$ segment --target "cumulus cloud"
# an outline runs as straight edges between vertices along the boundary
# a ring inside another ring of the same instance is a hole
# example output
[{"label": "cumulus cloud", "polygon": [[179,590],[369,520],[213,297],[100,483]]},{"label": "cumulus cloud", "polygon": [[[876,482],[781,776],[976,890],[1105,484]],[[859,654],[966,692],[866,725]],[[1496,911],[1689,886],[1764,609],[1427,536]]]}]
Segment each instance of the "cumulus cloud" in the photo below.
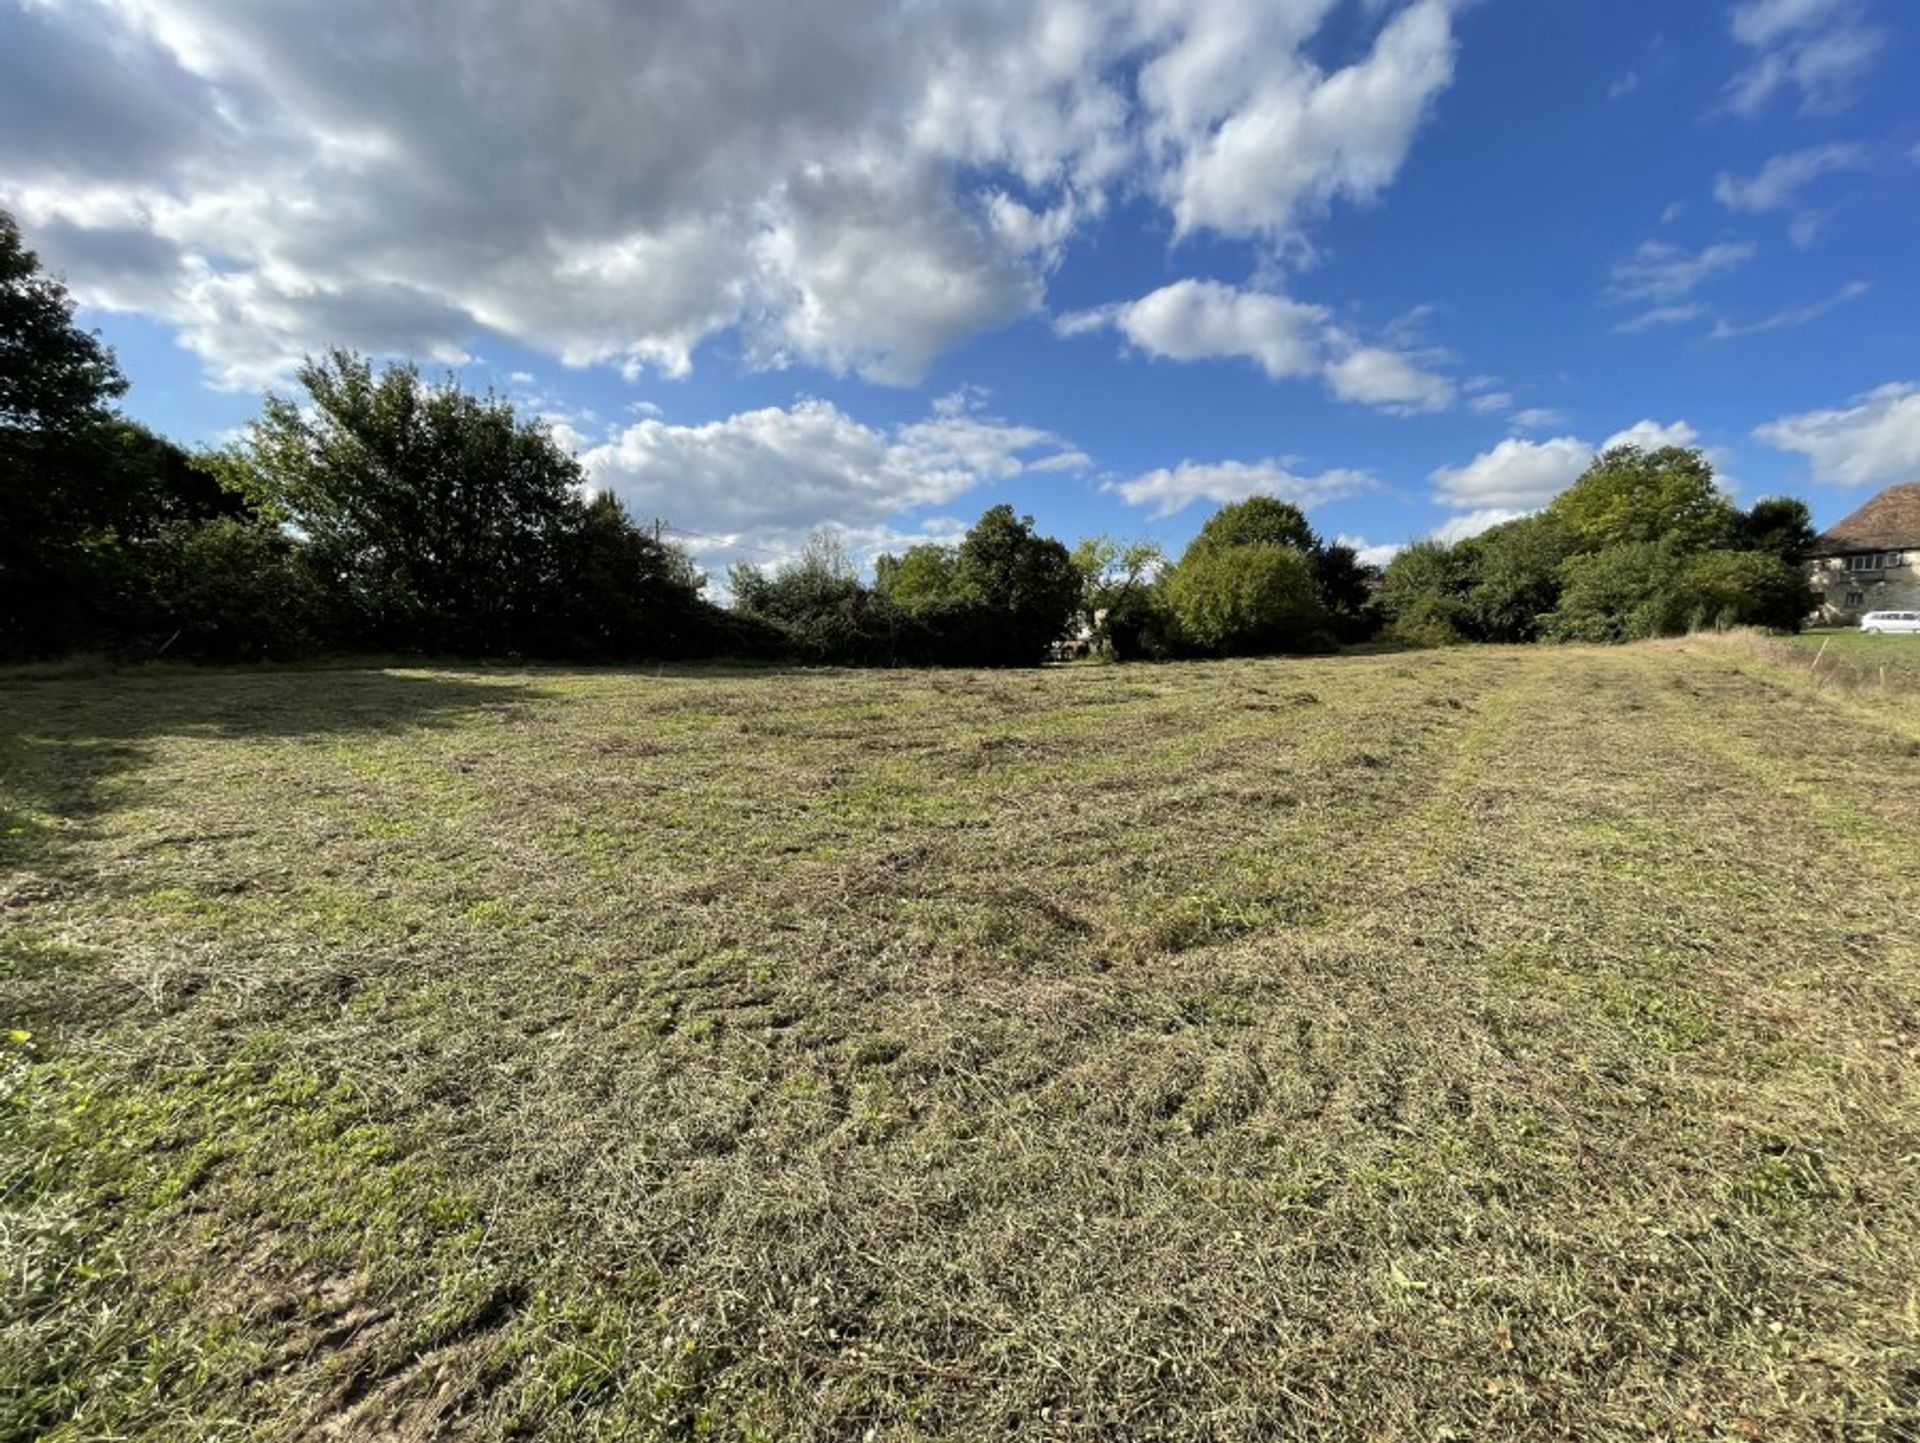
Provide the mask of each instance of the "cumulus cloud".
[{"label": "cumulus cloud", "polygon": [[1530,430],[1544,429],[1563,424],[1567,418],[1564,413],[1556,409],[1541,407],[1529,407],[1515,412],[1510,419],[1515,427]]},{"label": "cumulus cloud", "polygon": [[1238,357],[1253,360],[1272,379],[1308,376],[1319,371],[1330,313],[1322,307],[1263,292],[1241,289],[1210,280],[1183,279],[1133,301],[1063,317],[1058,326],[1068,336],[1110,326],[1138,348],[1156,356],[1185,361],[1219,357]]},{"label": "cumulus cloud", "polygon": [[1803,113],[1828,115],[1851,105],[1859,82],[1886,44],[1887,32],[1865,20],[1865,0],[1744,0],[1729,11],[1733,39],[1753,53],[1751,61],[1726,85],[1723,108],[1742,117],[1755,117],[1782,92],[1798,92]]},{"label": "cumulus cloud", "polygon": [[1148,109],[1147,138],[1161,165],[1157,190],[1173,211],[1179,233],[1210,229],[1229,235],[1286,238],[1337,199],[1372,200],[1393,179],[1430,104],[1452,79],[1454,56],[1450,0],[1415,0],[1385,24],[1364,56],[1328,74],[1301,49],[1332,7],[1324,0],[1278,0],[1274,3],[1226,3],[1164,9],[1187,11],[1173,22],[1179,39],[1141,68],[1138,84]]},{"label": "cumulus cloud", "polygon": [[1430,533],[1431,538],[1450,545],[1480,534],[1497,526],[1530,514],[1526,511],[1507,508],[1481,508],[1449,518]]},{"label": "cumulus cloud", "polygon": [[1453,382],[1421,365],[1423,353],[1365,344],[1333,322],[1329,309],[1263,290],[1231,286],[1212,280],[1182,279],[1135,300],[1062,316],[1054,324],[1063,335],[1079,335],[1106,328],[1118,331],[1131,345],[1153,356],[1184,361],[1223,358],[1250,359],[1275,380],[1321,375],[1338,398],[1401,413],[1445,409],[1455,397]]},{"label": "cumulus cloud", "polygon": [[1507,510],[1518,514],[1542,507],[1583,472],[1595,454],[1592,446],[1569,435],[1538,442],[1508,437],[1460,467],[1441,467],[1432,473],[1437,499],[1447,506],[1467,511]]},{"label": "cumulus cloud", "polygon": [[1379,347],[1359,346],[1328,363],[1325,377],[1339,399],[1375,406],[1398,414],[1444,410],[1452,403],[1456,391],[1449,379],[1421,367],[1405,353]]},{"label": "cumulus cloud", "polygon": [[1847,486],[1884,485],[1920,478],[1920,383],[1890,383],[1851,400],[1846,406],[1786,416],[1756,428],[1755,437],[1776,448],[1806,455],[1818,480]]},{"label": "cumulus cloud", "polygon": [[1368,471],[1335,468],[1309,477],[1291,469],[1297,462],[1290,457],[1249,462],[1233,460],[1206,463],[1183,461],[1175,467],[1156,469],[1110,485],[1128,504],[1151,506],[1157,516],[1172,515],[1198,499],[1227,504],[1258,495],[1271,495],[1306,508],[1362,493],[1376,484]]},{"label": "cumulus cloud", "polygon": [[1122,192],[1165,205],[1179,233],[1213,232],[1297,248],[1329,206],[1374,200],[1393,179],[1453,66],[1452,0],[1369,6],[1349,63],[1323,66],[1329,0],[1061,0],[1045,5],[844,0],[832,12],[744,0],[576,0],[560,20],[542,6],[488,6],[483,16],[369,0],[38,0],[0,8],[0,196],[85,303],[159,317],[224,385],[251,386],[280,377],[299,353],[329,342],[454,359],[480,334],[500,335],[568,362],[683,376],[708,338],[731,331],[752,364],[813,366],[888,383],[917,382],[944,348],[1040,307],[1047,275],[1079,228]]},{"label": "cumulus cloud", "polygon": [[945,506],[986,483],[1008,481],[1030,470],[1078,469],[1087,458],[1044,429],[1004,421],[985,413],[977,397],[887,430],[864,424],[826,400],[804,399],[788,407],[768,407],[697,425],[675,425],[651,417],[624,428],[579,456],[595,486],[613,492],[641,517],[663,516],[703,541],[694,548],[702,556],[791,548],[809,529],[828,518],[856,532],[891,535],[895,517],[919,509]]},{"label": "cumulus cloud", "polygon": [[1352,548],[1362,565],[1384,567],[1405,548],[1405,543],[1387,543],[1371,544],[1362,536],[1352,536],[1342,533],[1336,537],[1336,544]]},{"label": "cumulus cloud", "polygon": [[1648,420],[1643,420],[1610,436],[1597,449],[1602,452],[1621,446],[1635,446],[1645,450],[1655,450],[1670,447],[1691,447],[1699,441],[1699,431],[1685,420],[1663,424]]},{"label": "cumulus cloud", "polygon": [[1433,533],[1442,540],[1456,540],[1541,509],[1580,477],[1598,453],[1629,444],[1647,449],[1698,444],[1699,431],[1684,420],[1661,424],[1647,418],[1610,436],[1598,446],[1570,435],[1538,441],[1509,437],[1461,466],[1437,468],[1431,475],[1436,501],[1460,513]]}]

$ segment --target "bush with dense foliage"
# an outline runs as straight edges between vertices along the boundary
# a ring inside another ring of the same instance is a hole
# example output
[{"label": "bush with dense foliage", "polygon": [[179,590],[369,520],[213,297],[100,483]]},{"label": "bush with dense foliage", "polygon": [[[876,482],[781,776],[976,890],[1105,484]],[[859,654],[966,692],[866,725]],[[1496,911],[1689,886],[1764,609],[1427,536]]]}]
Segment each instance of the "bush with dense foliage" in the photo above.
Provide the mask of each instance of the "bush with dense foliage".
[{"label": "bush with dense foliage", "polygon": [[1697,449],[1622,446],[1597,457],[1580,479],[1545,510],[1451,545],[1429,540],[1405,549],[1386,570],[1379,598],[1396,638],[1419,645],[1459,641],[1525,642],[1540,639],[1613,642],[1676,634],[1703,627],[1745,625],[1796,631],[1815,602],[1801,569],[1814,535],[1807,509],[1797,499],[1765,498],[1743,513],[1717,487],[1709,463]]},{"label": "bush with dense foliage", "polygon": [[323,645],[328,621],[326,599],[294,540],[281,528],[252,518],[221,517],[209,521],[169,521],[120,553],[124,566],[113,630],[119,649],[133,656],[216,662],[286,660],[311,655]]},{"label": "bush with dense foliage", "polygon": [[1325,546],[1296,506],[1269,496],[1256,496],[1221,508],[1206,522],[1175,565],[1166,572],[1159,589],[1175,635],[1186,649],[1203,655],[1239,655],[1327,650],[1345,630],[1356,640],[1368,630],[1370,578],[1349,548]]},{"label": "bush with dense foliage", "polygon": [[1046,660],[1050,645],[1070,629],[1081,593],[1081,577],[1063,544],[1037,534],[1032,522],[1003,505],[988,509],[957,546],[918,545],[899,557],[878,557],[873,586],[862,585],[857,568],[832,532],[816,533],[800,557],[769,574],[753,566],[734,567],[730,580],[737,612],[778,628],[795,658],[817,664],[1027,666]]},{"label": "bush with dense foliage", "polygon": [[1308,559],[1291,546],[1274,544],[1214,545],[1193,545],[1168,575],[1165,588],[1168,605],[1184,637],[1199,652],[1214,655],[1242,655],[1327,649],[1328,617],[1316,595]]}]

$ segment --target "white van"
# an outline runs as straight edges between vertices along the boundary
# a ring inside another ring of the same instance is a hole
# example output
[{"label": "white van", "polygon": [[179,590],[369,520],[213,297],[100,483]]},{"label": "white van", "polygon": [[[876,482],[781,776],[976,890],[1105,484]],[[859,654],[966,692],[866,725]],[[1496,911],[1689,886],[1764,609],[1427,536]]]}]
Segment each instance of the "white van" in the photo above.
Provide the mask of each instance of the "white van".
[{"label": "white van", "polygon": [[1880,611],[1866,614],[1861,620],[1859,630],[1872,634],[1891,633],[1920,633],[1920,611]]}]

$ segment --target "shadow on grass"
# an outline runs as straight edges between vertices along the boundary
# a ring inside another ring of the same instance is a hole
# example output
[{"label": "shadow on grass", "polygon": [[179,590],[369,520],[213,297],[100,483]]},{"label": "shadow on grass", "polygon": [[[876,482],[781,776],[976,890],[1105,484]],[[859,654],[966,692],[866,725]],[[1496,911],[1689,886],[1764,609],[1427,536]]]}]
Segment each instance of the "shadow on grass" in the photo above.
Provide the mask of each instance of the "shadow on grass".
[{"label": "shadow on grass", "polygon": [[46,866],[91,822],[118,805],[121,779],[147,762],[158,739],[187,736],[233,739],[381,733],[450,725],[481,712],[516,708],[543,694],[535,685],[474,677],[365,670],[193,670],[11,677],[0,694],[0,876],[23,865]]}]

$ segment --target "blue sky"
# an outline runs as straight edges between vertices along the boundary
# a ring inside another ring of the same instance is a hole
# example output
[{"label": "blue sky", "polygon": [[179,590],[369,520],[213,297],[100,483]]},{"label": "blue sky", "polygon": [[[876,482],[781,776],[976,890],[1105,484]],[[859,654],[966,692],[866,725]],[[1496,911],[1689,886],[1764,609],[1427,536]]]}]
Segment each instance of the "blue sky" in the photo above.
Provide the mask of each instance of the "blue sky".
[{"label": "blue sky", "polygon": [[548,415],[600,484],[681,528],[708,564],[789,555],[812,526],[839,526],[862,553],[953,533],[987,505],[1007,499],[1068,540],[1097,531],[1183,543],[1216,504],[1261,490],[1301,500],[1320,531],[1384,549],[1425,534],[1458,535],[1544,503],[1617,435],[1704,445],[1741,497],[1789,490],[1831,522],[1880,486],[1920,475],[1920,15],[1893,0],[1618,0],[1604,5],[1502,0],[843,0],[796,15],[749,0],[562,0],[551,7],[462,7],[458,22],[376,0],[0,0],[0,200],[69,283],[133,380],[128,410],[184,441],[218,441],[305,352],[332,343],[454,367]]}]

